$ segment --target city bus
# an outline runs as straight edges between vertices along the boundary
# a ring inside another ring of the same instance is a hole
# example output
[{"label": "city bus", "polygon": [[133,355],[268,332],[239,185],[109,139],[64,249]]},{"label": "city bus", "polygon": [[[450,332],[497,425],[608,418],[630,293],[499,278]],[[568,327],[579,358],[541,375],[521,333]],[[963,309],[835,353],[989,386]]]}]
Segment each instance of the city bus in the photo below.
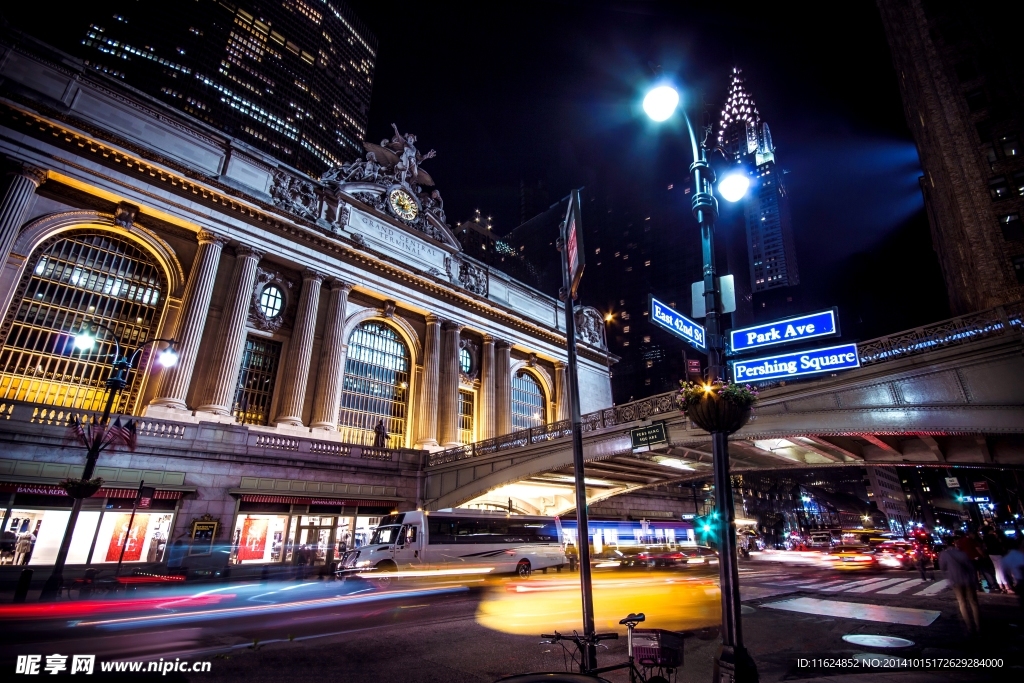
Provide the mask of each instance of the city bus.
[{"label": "city bus", "polygon": [[494,573],[514,573],[523,579],[529,577],[533,571],[560,568],[567,563],[561,540],[561,527],[558,518],[472,510],[440,512],[415,511],[383,516],[367,544],[346,553],[338,570],[343,573],[362,572],[398,572],[424,570],[467,570]]}]

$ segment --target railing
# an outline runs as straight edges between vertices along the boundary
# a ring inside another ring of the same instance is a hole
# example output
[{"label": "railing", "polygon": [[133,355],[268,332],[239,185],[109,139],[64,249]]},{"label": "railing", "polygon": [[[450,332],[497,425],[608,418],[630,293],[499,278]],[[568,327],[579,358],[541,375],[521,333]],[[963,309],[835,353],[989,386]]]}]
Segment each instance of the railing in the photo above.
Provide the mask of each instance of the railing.
[{"label": "railing", "polygon": [[889,361],[938,349],[965,344],[1009,332],[1014,328],[1021,329],[1024,316],[1024,301],[968,314],[858,344],[861,364],[866,365]]},{"label": "railing", "polygon": [[[262,432],[249,432],[245,442],[251,448],[342,457],[350,457],[381,461],[397,461],[404,449],[376,448],[346,443]],[[101,412],[12,401],[0,401],[0,421],[10,420],[66,428],[73,424],[75,417],[83,424],[95,423],[101,416]],[[113,415],[112,419],[132,419],[135,423],[138,436],[162,439],[184,440],[195,436],[195,425],[190,423],[120,415]],[[188,431],[192,428],[191,437]]]},{"label": "railing", "polygon": [[[870,365],[897,360],[908,356],[969,343],[1017,330],[1024,330],[1024,301],[960,316],[929,325],[863,342],[858,344],[861,365]],[[567,420],[433,453],[428,457],[428,466],[440,465],[534,444],[571,435],[571,426]],[[589,432],[613,426],[647,419],[651,416],[675,411],[677,392],[672,391],[581,416],[583,432]],[[762,389],[777,386],[779,382],[757,383]]]}]

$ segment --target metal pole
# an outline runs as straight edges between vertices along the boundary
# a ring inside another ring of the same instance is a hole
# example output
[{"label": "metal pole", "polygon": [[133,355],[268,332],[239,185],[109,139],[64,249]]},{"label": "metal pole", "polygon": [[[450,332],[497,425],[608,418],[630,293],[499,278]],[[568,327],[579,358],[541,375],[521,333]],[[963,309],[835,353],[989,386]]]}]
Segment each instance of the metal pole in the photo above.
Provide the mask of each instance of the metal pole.
[{"label": "metal pole", "polygon": [[[53,570],[43,587],[40,596],[40,601],[52,601],[58,599],[63,583],[63,571],[70,548],[73,534],[83,503],[83,498],[75,498],[73,505],[55,561]],[[126,383],[125,378],[127,370],[117,361],[107,382],[108,395],[100,423],[105,429],[109,421],[113,406],[117,396]],[[83,480],[91,479],[97,463],[102,443],[102,436],[98,435],[88,447],[86,464],[82,476]]]},{"label": "metal pole", "polygon": [[[713,669],[713,682],[718,683],[748,683],[758,681],[756,666],[743,645],[738,570],[737,546],[735,532],[735,514],[729,470],[728,434],[724,432],[712,432],[712,441],[716,510],[718,517],[719,560],[722,613],[722,645]],[[705,322],[708,350],[708,382],[712,383],[726,379],[722,362],[725,344],[720,329],[715,257],[714,230],[718,207],[712,192],[715,176],[707,160],[705,147],[701,143],[699,150],[690,119],[685,117],[695,154],[691,170],[694,176],[696,192],[692,200],[692,212],[701,227],[704,288],[706,317]]]},{"label": "metal pole", "polygon": [[133,503],[133,507],[128,526],[123,542],[115,575],[115,577],[119,577],[126,548],[130,535],[139,502],[141,497],[144,484],[144,480],[142,480]]},{"label": "metal pole", "polygon": [[563,225],[562,237],[557,244],[562,256],[563,284],[562,299],[564,303],[567,347],[567,379],[572,431],[573,460],[575,479],[575,495],[577,526],[577,543],[579,555],[584,635],[589,638],[586,650],[586,669],[597,668],[596,645],[589,639],[596,631],[594,613],[585,479],[581,414],[579,396],[578,372],[574,312],[574,304],[570,294],[571,285],[568,258],[568,250],[565,246],[565,231],[567,226]]}]

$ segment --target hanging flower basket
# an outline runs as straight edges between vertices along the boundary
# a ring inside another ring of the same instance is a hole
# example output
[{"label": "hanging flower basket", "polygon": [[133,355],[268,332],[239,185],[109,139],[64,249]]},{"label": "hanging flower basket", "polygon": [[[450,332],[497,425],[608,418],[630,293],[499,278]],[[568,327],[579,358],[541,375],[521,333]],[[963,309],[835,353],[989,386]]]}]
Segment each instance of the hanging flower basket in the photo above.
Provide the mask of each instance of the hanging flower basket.
[{"label": "hanging flower basket", "polygon": [[722,432],[729,434],[736,432],[748,422],[758,395],[757,390],[749,385],[740,385],[723,382],[711,384],[700,384],[682,381],[678,401],[681,408],[694,424],[708,432]]},{"label": "hanging flower basket", "polygon": [[66,479],[60,482],[60,486],[65,490],[70,497],[77,499],[81,499],[88,498],[95,494],[102,486],[105,481],[101,478],[95,478],[90,480],[78,479]]}]

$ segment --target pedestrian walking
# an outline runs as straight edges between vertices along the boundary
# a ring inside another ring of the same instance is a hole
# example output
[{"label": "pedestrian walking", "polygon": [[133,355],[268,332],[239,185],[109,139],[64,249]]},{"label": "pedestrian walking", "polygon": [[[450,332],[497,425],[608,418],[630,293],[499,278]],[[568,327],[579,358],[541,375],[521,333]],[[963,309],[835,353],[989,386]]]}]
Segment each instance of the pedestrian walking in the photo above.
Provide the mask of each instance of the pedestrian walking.
[{"label": "pedestrian walking", "polygon": [[375,427],[374,432],[375,436],[374,441],[374,447],[379,448],[385,448],[387,445],[388,433],[382,418]]},{"label": "pedestrian walking", "polygon": [[569,572],[575,572],[578,559],[578,551],[573,543],[569,542],[566,547],[565,554],[569,563]]},{"label": "pedestrian walking", "polygon": [[1010,593],[1010,588],[1009,583],[1005,574],[1003,567],[1004,556],[1006,551],[1003,538],[994,528],[989,527],[983,538],[983,543],[985,547],[986,553],[993,566],[993,571],[996,584],[998,590],[1003,593]]},{"label": "pedestrian walking", "polygon": [[940,555],[940,568],[945,572],[945,576],[952,588],[957,601],[960,612],[970,636],[976,636],[980,631],[980,616],[977,598],[977,573],[968,555],[956,543]]},{"label": "pedestrian walking", "polygon": [[1024,611],[1024,550],[1022,550],[1024,542],[1016,541],[1012,544],[1008,543],[1010,549],[1006,554],[1002,562],[1003,570],[1008,578],[1012,581],[1013,585],[1012,587],[1017,596],[1021,610]]},{"label": "pedestrian walking", "polygon": [[931,565],[931,561],[928,555],[926,548],[922,543],[915,548],[915,555],[917,567],[919,570],[922,582],[930,579],[926,576],[926,572],[931,575],[930,580],[934,580],[934,572]]}]

